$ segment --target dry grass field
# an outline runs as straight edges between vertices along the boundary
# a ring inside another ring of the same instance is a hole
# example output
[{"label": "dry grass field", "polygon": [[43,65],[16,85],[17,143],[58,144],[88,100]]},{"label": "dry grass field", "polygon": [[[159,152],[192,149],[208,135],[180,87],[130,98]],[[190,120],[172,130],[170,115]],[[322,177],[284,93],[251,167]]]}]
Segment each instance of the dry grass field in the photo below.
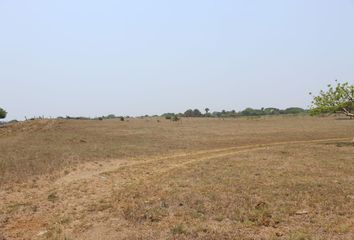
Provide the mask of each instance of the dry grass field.
[{"label": "dry grass field", "polygon": [[331,118],[291,117],[266,117],[251,119],[183,119],[179,123],[157,118],[133,119],[122,122],[118,120],[93,121],[73,120],[41,120],[18,123],[0,128],[0,240],[31,239],[81,240],[145,239],[289,239],[293,240],[318,239],[354,239],[354,147],[350,144],[354,135],[354,121]]}]

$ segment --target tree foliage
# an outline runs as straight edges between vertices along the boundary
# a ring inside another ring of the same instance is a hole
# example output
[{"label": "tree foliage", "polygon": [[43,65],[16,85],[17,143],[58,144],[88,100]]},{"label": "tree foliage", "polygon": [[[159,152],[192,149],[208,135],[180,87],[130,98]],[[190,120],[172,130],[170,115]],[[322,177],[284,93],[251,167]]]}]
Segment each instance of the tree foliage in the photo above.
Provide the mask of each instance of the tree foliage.
[{"label": "tree foliage", "polygon": [[197,109],[191,110],[193,109],[188,109],[183,115],[186,117],[201,117],[204,115],[200,112],[201,111]]},{"label": "tree foliage", "polygon": [[184,114],[185,117],[193,117],[193,110],[191,109],[189,109],[185,111]]},{"label": "tree foliage", "polygon": [[[339,83],[337,80],[335,85],[331,84],[327,85],[327,90],[321,90],[319,95],[313,97],[312,105],[310,111],[311,115],[317,115],[323,113],[336,113],[340,112],[352,118],[354,117],[354,112],[353,114],[354,106],[354,85],[350,85],[349,83]],[[312,93],[309,94],[312,95]]]},{"label": "tree foliage", "polygon": [[0,108],[0,119],[6,118],[7,113],[4,109]]}]

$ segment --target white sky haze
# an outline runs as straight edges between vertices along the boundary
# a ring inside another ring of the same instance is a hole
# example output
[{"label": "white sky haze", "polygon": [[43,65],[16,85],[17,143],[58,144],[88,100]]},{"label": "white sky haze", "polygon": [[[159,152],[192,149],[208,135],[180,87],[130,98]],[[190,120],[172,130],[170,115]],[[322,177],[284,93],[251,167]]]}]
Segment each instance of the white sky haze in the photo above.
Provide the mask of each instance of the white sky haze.
[{"label": "white sky haze", "polygon": [[241,110],[247,107],[277,107],[281,108],[297,106],[306,108],[310,103],[309,91],[317,92],[336,79],[353,83],[354,79],[354,0],[268,0],[239,1],[235,0],[183,0],[173,1],[157,0],[107,1],[70,0],[52,1],[39,0],[27,1],[0,0],[0,106],[9,112],[8,119],[38,116],[98,116],[110,114],[125,115],[161,114],[165,112],[183,112],[189,108],[220,110]]}]

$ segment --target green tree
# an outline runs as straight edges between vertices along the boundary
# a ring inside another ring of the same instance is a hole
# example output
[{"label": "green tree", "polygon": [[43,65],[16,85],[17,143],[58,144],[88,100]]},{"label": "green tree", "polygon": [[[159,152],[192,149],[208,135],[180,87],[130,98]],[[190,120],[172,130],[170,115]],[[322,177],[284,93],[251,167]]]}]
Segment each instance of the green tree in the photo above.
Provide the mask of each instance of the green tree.
[{"label": "green tree", "polygon": [[208,114],[210,110],[209,108],[205,108],[206,115],[208,115]]},{"label": "green tree", "polygon": [[193,109],[195,110],[189,109],[188,110],[184,112],[183,116],[186,117],[201,117],[204,115],[197,109]]},{"label": "green tree", "polygon": [[280,109],[271,107],[269,108],[265,108],[264,110],[264,114],[269,115],[273,115],[280,114]]},{"label": "green tree", "polygon": [[106,118],[111,119],[113,119],[117,117],[113,114],[109,114]]},{"label": "green tree", "polygon": [[185,117],[193,117],[193,110],[191,109],[189,109],[185,111],[184,114]]},{"label": "green tree", "polygon": [[297,107],[291,107],[289,108],[288,108],[284,110],[284,114],[299,114],[305,112],[305,110],[301,108]]},{"label": "green tree", "polygon": [[[332,86],[330,83],[327,87],[327,90],[321,90],[319,95],[313,97],[312,105],[310,109],[310,115],[317,115],[323,113],[335,113],[340,112],[351,118],[354,118],[353,108],[354,110],[354,85],[350,85],[349,83],[339,83],[336,79],[336,85]],[[312,95],[312,93],[309,94]]]},{"label": "green tree", "polygon": [[193,111],[193,117],[201,117],[203,114],[199,111],[201,110],[195,109]]},{"label": "green tree", "polygon": [[244,109],[241,113],[241,115],[246,116],[253,116],[262,115],[262,111],[258,109],[248,108]]},{"label": "green tree", "polygon": [[4,109],[0,108],[0,119],[2,119],[6,118],[7,113]]}]

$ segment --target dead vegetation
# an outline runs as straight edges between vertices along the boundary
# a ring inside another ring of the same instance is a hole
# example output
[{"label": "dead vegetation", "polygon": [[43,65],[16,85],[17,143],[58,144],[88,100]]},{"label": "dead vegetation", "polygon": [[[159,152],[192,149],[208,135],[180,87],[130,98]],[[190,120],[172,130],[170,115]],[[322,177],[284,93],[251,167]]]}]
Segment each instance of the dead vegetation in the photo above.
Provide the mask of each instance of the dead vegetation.
[{"label": "dead vegetation", "polygon": [[[1,138],[1,176],[8,176],[0,187],[0,232],[9,239],[297,239],[353,239],[354,225],[353,148],[348,142],[354,134],[351,121],[338,121],[332,118],[321,119],[304,117],[284,118],[277,117],[253,120],[183,119],[182,125],[165,120],[147,119],[131,120],[127,122],[113,121],[62,121],[43,124],[33,132],[19,131]],[[29,170],[23,166],[35,156],[33,168]],[[74,160],[60,161],[69,158]],[[17,185],[10,181],[18,181]]]}]

